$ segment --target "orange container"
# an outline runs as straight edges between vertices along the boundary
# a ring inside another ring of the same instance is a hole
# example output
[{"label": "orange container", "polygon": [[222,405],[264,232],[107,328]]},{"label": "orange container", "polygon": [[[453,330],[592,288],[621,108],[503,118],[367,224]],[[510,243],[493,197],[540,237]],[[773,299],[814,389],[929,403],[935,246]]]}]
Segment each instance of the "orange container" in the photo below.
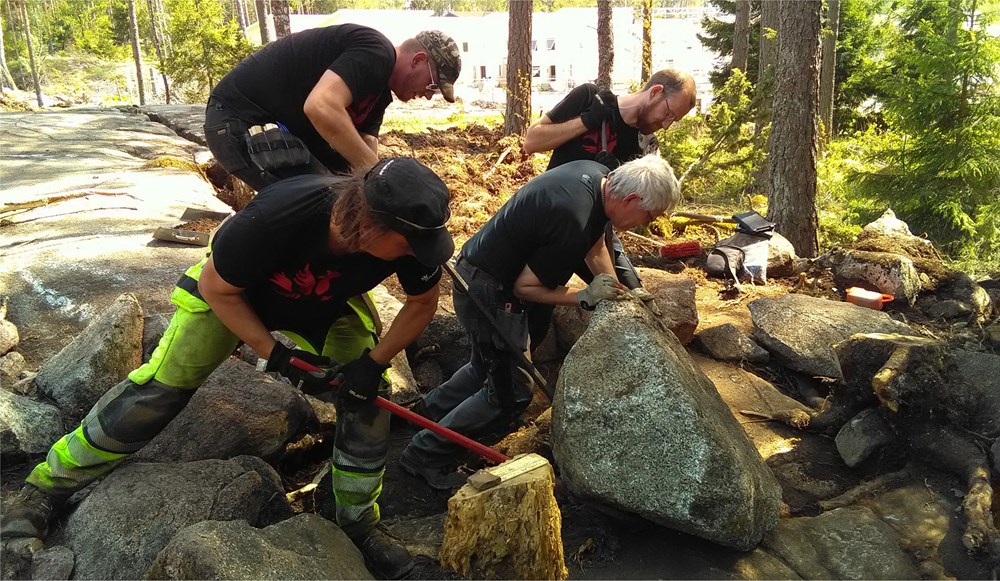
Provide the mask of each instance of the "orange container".
[{"label": "orange container", "polygon": [[876,310],[881,310],[883,305],[894,300],[893,295],[871,291],[858,287],[849,287],[846,292],[846,301],[856,305]]}]

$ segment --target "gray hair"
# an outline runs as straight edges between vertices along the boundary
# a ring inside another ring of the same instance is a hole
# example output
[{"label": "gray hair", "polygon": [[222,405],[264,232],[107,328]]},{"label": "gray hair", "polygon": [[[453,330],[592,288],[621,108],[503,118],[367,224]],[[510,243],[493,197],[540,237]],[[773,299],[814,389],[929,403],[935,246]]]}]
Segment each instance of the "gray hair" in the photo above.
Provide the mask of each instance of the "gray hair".
[{"label": "gray hair", "polygon": [[640,207],[645,210],[667,213],[671,213],[681,199],[680,185],[669,163],[658,154],[650,154],[623,164],[608,175],[609,195],[614,198],[622,198],[633,192],[638,194],[641,200]]}]

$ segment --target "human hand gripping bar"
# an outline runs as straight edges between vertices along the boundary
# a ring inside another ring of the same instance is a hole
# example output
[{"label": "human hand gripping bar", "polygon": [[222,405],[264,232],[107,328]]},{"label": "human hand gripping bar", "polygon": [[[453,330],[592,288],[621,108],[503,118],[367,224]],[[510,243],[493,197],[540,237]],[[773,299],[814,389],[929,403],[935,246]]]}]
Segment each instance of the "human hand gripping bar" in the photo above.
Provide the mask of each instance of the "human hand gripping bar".
[{"label": "human hand gripping bar", "polygon": [[[454,443],[475,453],[497,465],[511,459],[494,449],[484,445],[434,422],[382,397],[376,397],[373,402],[375,406],[385,410],[423,428],[427,429]],[[324,373],[323,369],[297,357],[291,357],[289,361],[293,366],[313,374]],[[341,386],[343,375],[338,374],[330,383],[331,388],[334,392]]]}]

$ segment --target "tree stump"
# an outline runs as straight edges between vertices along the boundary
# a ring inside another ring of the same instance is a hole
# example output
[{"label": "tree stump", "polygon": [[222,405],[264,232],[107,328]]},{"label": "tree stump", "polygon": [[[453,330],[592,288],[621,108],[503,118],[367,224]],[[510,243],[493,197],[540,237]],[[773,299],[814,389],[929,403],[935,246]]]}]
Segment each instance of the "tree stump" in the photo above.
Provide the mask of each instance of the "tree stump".
[{"label": "tree stump", "polygon": [[[543,459],[543,464],[527,472],[509,478],[503,477],[494,487],[480,490],[468,483],[449,500],[443,541],[439,554],[440,564],[468,578],[489,579],[564,579],[569,575],[565,565],[561,534],[561,514],[554,496],[554,474],[550,464]],[[498,473],[522,457],[517,458],[492,469]]]}]

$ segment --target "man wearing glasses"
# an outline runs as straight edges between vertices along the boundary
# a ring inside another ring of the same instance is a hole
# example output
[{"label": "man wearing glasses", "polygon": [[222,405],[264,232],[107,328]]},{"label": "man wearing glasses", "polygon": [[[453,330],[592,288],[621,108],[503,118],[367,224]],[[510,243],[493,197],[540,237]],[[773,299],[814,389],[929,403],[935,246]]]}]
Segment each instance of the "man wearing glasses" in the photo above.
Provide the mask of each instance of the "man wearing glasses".
[{"label": "man wearing glasses", "polygon": [[622,163],[655,151],[645,150],[657,130],[666,129],[689,112],[695,106],[696,90],[694,80],[689,74],[672,69],[663,69],[653,74],[640,91],[619,97],[608,91],[601,91],[595,84],[589,83],[577,86],[559,103],[529,127],[523,145],[526,154],[553,150],[548,169],[552,169],[570,161],[582,159],[594,159],[613,169]]},{"label": "man wearing glasses", "polygon": [[[663,69],[653,74],[640,91],[619,97],[590,83],[578,86],[554,107],[529,127],[523,144],[524,152],[531,153],[553,150],[548,171],[574,160],[594,160],[613,170],[623,163],[648,154],[659,153],[656,131],[669,128],[695,106],[696,84],[689,74],[672,69]],[[607,246],[612,249],[616,273],[619,281],[631,290],[656,312],[654,297],[642,288],[638,274],[624,252],[619,238],[609,228]],[[532,304],[530,308],[531,343],[534,348],[541,343],[548,331],[548,322],[551,318],[552,306]],[[576,271],[586,282],[590,280],[590,273],[581,264]]]},{"label": "man wearing glasses", "polygon": [[395,97],[403,102],[422,97],[430,99],[439,92],[448,102],[455,102],[454,84],[461,71],[460,53],[454,40],[440,31],[423,31],[396,47],[380,32],[361,25],[345,24],[300,31],[266,45],[239,64],[213,88],[206,111],[205,136],[209,148],[222,168],[257,190],[287,177],[306,173],[339,174],[370,168],[378,161],[378,137],[385,109]]},{"label": "man wearing glasses", "polygon": [[[614,269],[604,240],[608,224],[624,229],[648,225],[656,216],[671,212],[680,199],[680,187],[669,164],[658,155],[650,155],[626,163],[610,173],[605,165],[592,161],[578,160],[537,176],[520,188],[462,248],[454,268],[469,285],[468,295],[459,284],[453,283],[454,311],[473,344],[469,362],[444,383],[421,397],[412,410],[471,438],[507,432],[532,400],[533,382],[513,350],[528,351],[528,304],[579,306],[591,310],[602,300],[613,298],[626,292],[613,275]],[[422,478],[433,488],[444,490],[459,487],[465,479],[455,469],[461,449],[429,430],[418,431],[400,457],[400,465],[411,474]],[[566,286],[577,263],[585,263],[593,281],[586,287],[578,290]],[[497,327],[481,315],[471,297],[490,310]]]}]

